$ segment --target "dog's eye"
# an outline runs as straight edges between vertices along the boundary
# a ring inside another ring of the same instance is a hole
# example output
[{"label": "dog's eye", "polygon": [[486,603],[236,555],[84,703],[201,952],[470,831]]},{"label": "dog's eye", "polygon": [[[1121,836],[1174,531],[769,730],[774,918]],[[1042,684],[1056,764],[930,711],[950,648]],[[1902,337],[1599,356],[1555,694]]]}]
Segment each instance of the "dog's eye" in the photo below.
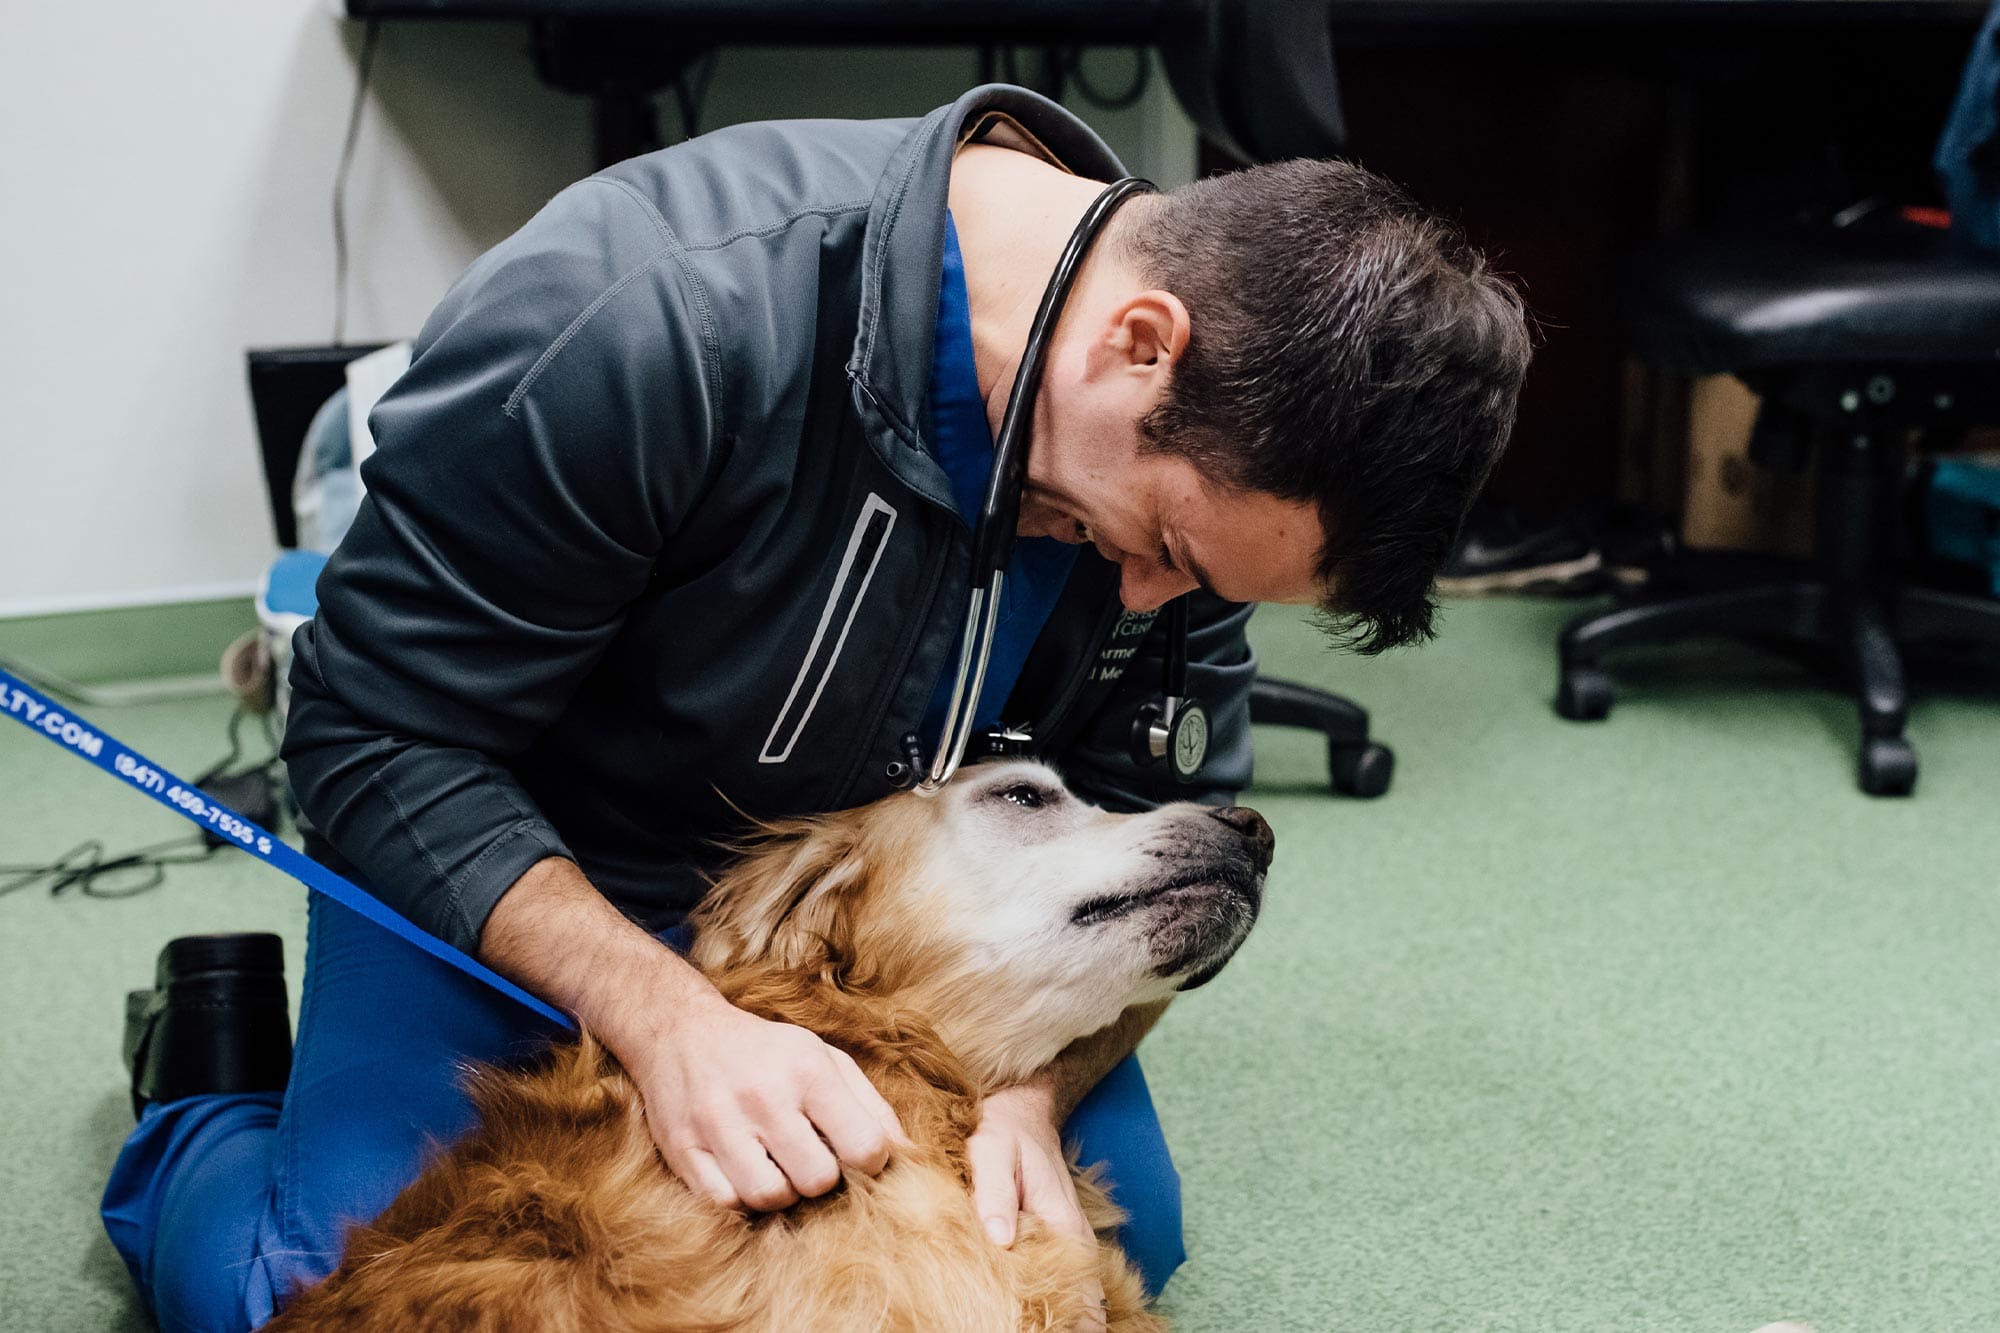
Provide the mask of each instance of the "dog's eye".
[{"label": "dog's eye", "polygon": [[1040,809],[1048,803],[1044,794],[1038,787],[1027,784],[1016,784],[999,790],[994,794],[999,798],[1028,809]]}]

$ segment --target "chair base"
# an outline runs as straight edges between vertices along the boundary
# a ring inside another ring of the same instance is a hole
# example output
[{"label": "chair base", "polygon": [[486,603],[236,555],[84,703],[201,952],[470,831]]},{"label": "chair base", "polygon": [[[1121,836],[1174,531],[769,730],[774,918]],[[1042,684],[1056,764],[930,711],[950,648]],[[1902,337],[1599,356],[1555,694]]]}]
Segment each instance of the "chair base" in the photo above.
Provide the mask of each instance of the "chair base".
[{"label": "chair base", "polygon": [[1858,772],[1860,789],[1872,795],[1908,795],[1914,790],[1918,769],[1916,753],[1903,734],[1909,704],[1900,646],[1914,643],[1965,642],[2000,647],[2000,602],[1910,585],[1868,590],[1821,580],[1798,579],[1648,601],[1581,618],[1565,629],[1560,640],[1561,675],[1555,707],[1562,716],[1577,721],[1602,720],[1610,711],[1614,693],[1601,661],[1609,650],[1641,644],[1662,644],[1700,636],[1789,639],[1828,650],[1851,682],[1859,714]]},{"label": "chair base", "polygon": [[1250,704],[1252,724],[1300,727],[1320,731],[1327,739],[1330,786],[1335,793],[1364,798],[1375,798],[1386,792],[1393,777],[1394,755],[1389,748],[1369,739],[1368,713],[1350,700],[1317,688],[1259,676],[1252,684]]}]

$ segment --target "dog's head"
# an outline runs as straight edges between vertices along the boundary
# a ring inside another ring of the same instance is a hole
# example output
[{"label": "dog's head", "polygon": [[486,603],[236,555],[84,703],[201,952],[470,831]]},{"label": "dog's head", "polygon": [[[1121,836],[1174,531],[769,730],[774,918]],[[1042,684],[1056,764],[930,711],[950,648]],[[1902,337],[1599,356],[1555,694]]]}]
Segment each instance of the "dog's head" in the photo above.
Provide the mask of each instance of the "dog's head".
[{"label": "dog's head", "polygon": [[1112,1023],[1124,1009],[1208,981],[1240,946],[1257,914],[1273,846],[1271,830],[1253,810],[1180,803],[1142,814],[1117,815],[1085,804],[1046,765],[1017,761],[967,768],[935,799],[906,794],[851,811],[771,826],[721,879],[698,911],[694,961],[712,973],[745,965],[825,975],[836,984],[889,998],[923,1016],[976,1076],[1003,1083],[1039,1068],[1071,1041]]}]

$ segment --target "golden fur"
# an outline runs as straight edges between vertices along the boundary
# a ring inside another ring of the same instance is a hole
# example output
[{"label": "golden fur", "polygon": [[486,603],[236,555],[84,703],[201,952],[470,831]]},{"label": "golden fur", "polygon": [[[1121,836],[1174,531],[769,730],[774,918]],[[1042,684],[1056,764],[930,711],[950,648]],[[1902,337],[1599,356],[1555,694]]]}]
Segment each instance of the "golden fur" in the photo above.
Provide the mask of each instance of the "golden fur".
[{"label": "golden fur", "polygon": [[697,1198],[663,1167],[643,1121],[639,1092],[611,1055],[586,1035],[531,1072],[482,1069],[470,1081],[481,1127],[439,1157],[374,1223],[351,1231],[342,1264],[326,1281],[298,1295],[270,1327],[280,1333],[337,1329],[658,1331],[1022,1333],[1075,1327],[1090,1273],[1102,1281],[1112,1333],[1162,1330],[1130,1265],[1106,1233],[1121,1217],[1086,1172],[1077,1186],[1100,1240],[1094,1245],[1023,1216],[1017,1243],[1004,1250],[986,1238],[971,1200],[966,1146],[990,1071],[979,1067],[976,1032],[954,1032],[955,1051],[924,1017],[926,1000],[957,984],[942,942],[893,882],[931,814],[909,797],[860,810],[768,827],[700,908],[694,960],[732,1002],[754,1014],[807,1028],[851,1055],[894,1108],[913,1146],[898,1150],[879,1178],[848,1171],[843,1188],[775,1215],[749,1218]]}]

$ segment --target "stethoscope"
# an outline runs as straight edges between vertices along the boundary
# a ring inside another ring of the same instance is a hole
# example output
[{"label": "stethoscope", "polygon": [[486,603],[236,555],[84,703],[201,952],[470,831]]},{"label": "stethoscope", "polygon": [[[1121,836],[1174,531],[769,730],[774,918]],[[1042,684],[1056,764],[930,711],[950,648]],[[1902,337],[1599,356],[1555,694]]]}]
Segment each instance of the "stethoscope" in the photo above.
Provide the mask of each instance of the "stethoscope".
[{"label": "stethoscope", "polygon": [[[1025,754],[1033,739],[1016,727],[977,729],[975,715],[991,657],[1006,574],[1014,545],[1036,400],[1050,340],[1082,262],[1106,221],[1130,197],[1156,189],[1150,181],[1125,177],[1106,188],[1086,210],[1066,244],[1037,309],[995,443],[993,468],[974,531],[968,600],[954,682],[940,737],[926,772],[914,736],[906,742],[912,752],[908,773],[919,774],[913,788],[924,797],[937,794],[954,774],[978,735],[981,755]],[[1169,624],[1162,699],[1144,706],[1134,721],[1132,756],[1144,765],[1167,759],[1176,778],[1187,783],[1197,775],[1207,752],[1209,729],[1206,711],[1187,691],[1188,606],[1184,595],[1167,606]]]}]

